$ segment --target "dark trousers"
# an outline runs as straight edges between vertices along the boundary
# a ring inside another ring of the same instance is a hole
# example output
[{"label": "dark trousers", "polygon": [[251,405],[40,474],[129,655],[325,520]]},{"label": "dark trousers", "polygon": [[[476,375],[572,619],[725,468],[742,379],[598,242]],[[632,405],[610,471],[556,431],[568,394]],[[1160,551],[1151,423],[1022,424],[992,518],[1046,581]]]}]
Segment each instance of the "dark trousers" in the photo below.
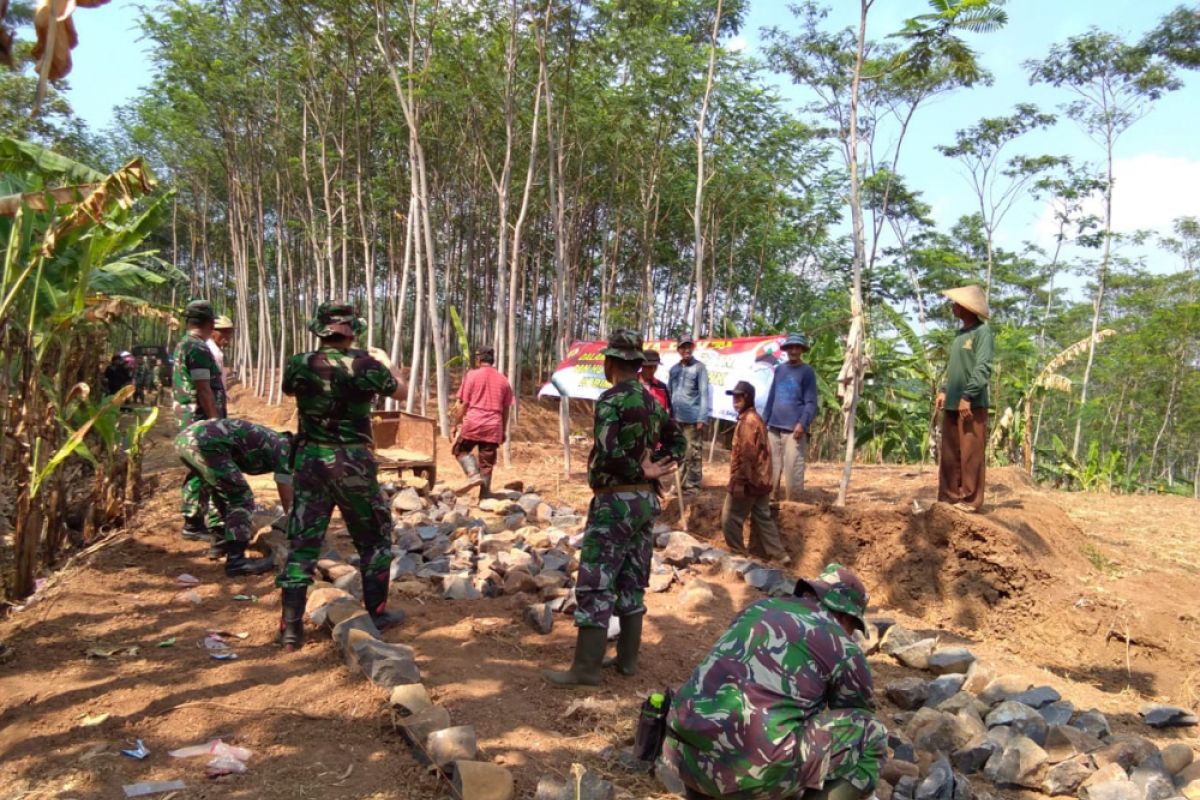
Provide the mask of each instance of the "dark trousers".
[{"label": "dark trousers", "polygon": [[944,410],[940,455],[938,501],[952,503],[966,503],[978,511],[984,504],[986,459],[986,448],[988,436],[988,408],[975,408],[969,416],[956,411]]},{"label": "dark trousers", "polygon": [[480,475],[489,475],[493,472],[497,459],[499,445],[497,443],[472,440],[468,440],[460,438],[453,444],[452,454],[456,459],[469,454],[474,450],[478,451],[477,459]]},{"label": "dark trousers", "polygon": [[753,550],[756,541],[760,543],[769,558],[784,559],[789,555],[782,545],[776,524],[771,514],[769,497],[765,495],[736,497],[728,493],[722,510],[722,527],[727,547],[736,552],[743,552],[747,549],[743,543],[744,524],[747,516],[751,517],[750,549]]}]

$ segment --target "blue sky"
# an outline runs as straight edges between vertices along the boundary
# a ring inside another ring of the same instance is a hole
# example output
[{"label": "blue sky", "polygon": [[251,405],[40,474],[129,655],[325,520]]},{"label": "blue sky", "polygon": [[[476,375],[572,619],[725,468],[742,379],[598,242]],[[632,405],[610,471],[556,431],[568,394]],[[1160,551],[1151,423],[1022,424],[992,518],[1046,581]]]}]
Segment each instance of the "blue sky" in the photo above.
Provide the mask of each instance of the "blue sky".
[{"label": "blue sky", "polygon": [[[940,225],[947,226],[973,206],[973,193],[954,163],[934,151],[934,145],[949,143],[958,129],[967,127],[983,116],[1006,114],[1017,102],[1032,102],[1050,111],[1068,99],[1067,93],[1041,86],[1030,87],[1022,61],[1043,56],[1050,46],[1093,25],[1135,39],[1183,0],[1011,0],[1006,6],[1010,23],[1000,32],[972,37],[971,42],[996,80],[992,86],[965,90],[939,98],[917,115],[899,167],[911,186],[922,191]],[[1173,217],[1200,214],[1200,94],[1200,73],[1183,73],[1185,87],[1158,102],[1149,116],[1133,127],[1118,143],[1115,224],[1120,231],[1153,227],[1166,232]],[[148,81],[149,67],[145,44],[137,40],[138,1],[114,0],[99,9],[79,9],[75,18],[80,37],[68,94],[77,112],[97,130],[110,125],[112,109],[130,99]],[[1054,153],[1099,163],[1103,153],[1072,123],[1064,118],[1053,130],[1029,135],[1018,143],[1018,149],[1031,154]],[[1027,199],[1013,208],[997,238],[1004,247],[1017,248],[1027,239],[1051,245],[1044,205]],[[740,44],[760,55],[760,30],[765,26],[796,27],[783,0],[753,0]],[[868,25],[868,34],[879,39],[899,28],[904,18],[927,10],[924,0],[877,0]],[[858,3],[848,0],[830,0],[830,24],[838,27],[856,24]],[[776,84],[789,103],[799,106],[804,95],[780,76]],[[1179,268],[1175,264],[1157,257],[1150,265],[1160,272]]]}]

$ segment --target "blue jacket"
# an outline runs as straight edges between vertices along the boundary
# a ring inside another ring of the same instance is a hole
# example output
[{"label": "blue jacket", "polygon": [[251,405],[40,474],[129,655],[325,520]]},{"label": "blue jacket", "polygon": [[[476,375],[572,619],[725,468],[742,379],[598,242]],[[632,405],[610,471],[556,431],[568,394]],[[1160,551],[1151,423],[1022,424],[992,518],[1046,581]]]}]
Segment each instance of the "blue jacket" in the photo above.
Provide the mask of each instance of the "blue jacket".
[{"label": "blue jacket", "polygon": [[811,366],[804,363],[794,366],[784,363],[777,366],[764,410],[763,416],[769,428],[792,431],[799,422],[808,431],[817,414],[818,406],[818,396],[815,372]]},{"label": "blue jacket", "polygon": [[711,407],[707,369],[703,363],[693,358],[691,364],[685,366],[681,361],[670,368],[668,381],[673,417],[677,422],[690,424],[707,422],[711,414]]}]

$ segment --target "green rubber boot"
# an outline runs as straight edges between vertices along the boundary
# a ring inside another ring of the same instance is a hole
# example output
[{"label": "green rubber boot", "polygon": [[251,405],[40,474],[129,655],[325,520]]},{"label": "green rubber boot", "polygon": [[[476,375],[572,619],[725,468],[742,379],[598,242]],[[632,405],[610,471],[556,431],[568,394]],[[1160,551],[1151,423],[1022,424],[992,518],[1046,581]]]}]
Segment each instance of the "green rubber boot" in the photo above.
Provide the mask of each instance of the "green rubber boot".
[{"label": "green rubber boot", "polygon": [[572,667],[567,671],[543,670],[543,676],[549,682],[557,686],[569,687],[578,686],[598,686],[601,682],[601,667],[607,642],[607,629],[595,627],[579,627],[578,631],[575,652]]},{"label": "green rubber boot", "polygon": [[615,657],[606,657],[602,663],[605,668],[615,668],[622,674],[628,676],[636,675],[642,632],[642,625],[644,617],[644,611],[636,614],[626,615],[619,617],[620,625],[620,631],[617,642],[617,653]]}]

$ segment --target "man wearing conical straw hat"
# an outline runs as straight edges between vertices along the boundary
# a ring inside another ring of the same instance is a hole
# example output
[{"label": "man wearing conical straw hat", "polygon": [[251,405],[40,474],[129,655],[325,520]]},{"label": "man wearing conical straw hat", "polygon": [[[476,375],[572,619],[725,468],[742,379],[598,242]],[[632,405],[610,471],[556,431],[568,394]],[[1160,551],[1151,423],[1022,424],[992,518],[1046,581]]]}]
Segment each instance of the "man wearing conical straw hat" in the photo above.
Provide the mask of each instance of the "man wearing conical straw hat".
[{"label": "man wearing conical straw hat", "polygon": [[952,504],[960,511],[974,513],[980,510],[984,501],[989,399],[988,386],[992,369],[994,334],[987,321],[990,316],[986,295],[978,285],[971,285],[942,291],[952,304],[952,313],[962,324],[951,346],[945,384],[936,399],[936,409],[944,411],[940,455],[938,501]]}]

